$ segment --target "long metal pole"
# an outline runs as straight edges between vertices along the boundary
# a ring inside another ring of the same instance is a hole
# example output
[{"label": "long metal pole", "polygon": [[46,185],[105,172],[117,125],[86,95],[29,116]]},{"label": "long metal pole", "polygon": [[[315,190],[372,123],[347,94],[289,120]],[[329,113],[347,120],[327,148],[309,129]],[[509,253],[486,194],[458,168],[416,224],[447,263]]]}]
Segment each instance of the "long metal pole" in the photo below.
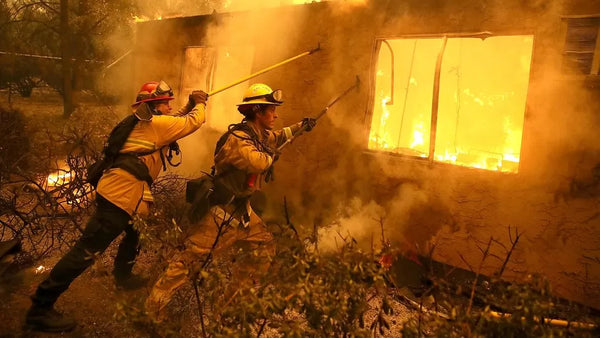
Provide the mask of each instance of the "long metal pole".
[{"label": "long metal pole", "polygon": [[[356,81],[353,85],[348,88],[341,94],[335,98],[323,109],[316,115],[314,119],[317,120],[326,114],[330,108],[332,106],[338,101],[345,96],[352,90],[359,87],[360,83],[360,80],[358,76],[356,76]],[[285,141],[282,145],[277,148],[278,151],[280,151],[288,144],[292,142],[295,138],[301,134],[306,130],[306,125],[304,125],[291,137]]]},{"label": "long metal pole", "polygon": [[262,74],[281,66],[288,63],[300,58],[314,53],[321,49],[319,44],[316,48],[305,52],[298,55],[285,60],[269,67],[263,69],[259,71],[247,76],[227,85],[216,90],[214,90],[208,93],[210,97],[211,96],[218,93],[223,91],[243,82]]}]

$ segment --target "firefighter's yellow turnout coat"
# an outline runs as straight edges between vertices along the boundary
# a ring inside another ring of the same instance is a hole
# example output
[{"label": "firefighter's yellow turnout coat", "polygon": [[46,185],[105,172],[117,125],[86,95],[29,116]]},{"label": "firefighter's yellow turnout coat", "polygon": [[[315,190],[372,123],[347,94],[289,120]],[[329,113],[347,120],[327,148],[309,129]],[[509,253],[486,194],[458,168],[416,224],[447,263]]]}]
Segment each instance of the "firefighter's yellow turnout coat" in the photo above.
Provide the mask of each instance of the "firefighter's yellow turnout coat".
[{"label": "firefighter's yellow turnout coat", "polygon": [[[205,104],[198,104],[188,113],[182,109],[175,115],[156,115],[149,121],[139,121],[132,131],[120,152],[125,153],[152,153],[139,157],[148,168],[149,173],[153,180],[157,178],[163,166],[161,155],[166,158],[169,144],[196,131],[205,121]],[[150,188],[147,182],[138,179],[128,172],[120,168],[112,168],[104,173],[98,184],[97,193],[125,211],[130,215],[137,214],[144,215],[148,213],[149,207],[153,200]]]},{"label": "firefighter's yellow turnout coat", "polygon": [[[261,261],[255,264],[251,273],[243,266],[236,270],[242,274],[231,277],[236,285],[248,281],[252,273],[262,273],[269,267],[269,257],[274,254],[273,237],[259,216],[251,209],[248,197],[255,191],[259,189],[265,172],[273,163],[273,150],[282,144],[301,127],[300,123],[276,131],[262,130],[252,122],[247,121],[245,125],[251,129],[230,131],[236,135],[229,135],[219,151],[215,155],[215,163],[216,175],[223,178],[223,182],[236,198],[232,203],[212,207],[207,215],[195,225],[193,233],[187,238],[184,251],[174,257],[155,285],[146,302],[146,309],[149,315],[158,321],[164,319],[165,308],[178,288],[189,280],[191,271],[198,270],[208,253],[216,254],[229,248],[235,243],[241,243],[254,251]],[[213,244],[218,237],[217,245]]]}]

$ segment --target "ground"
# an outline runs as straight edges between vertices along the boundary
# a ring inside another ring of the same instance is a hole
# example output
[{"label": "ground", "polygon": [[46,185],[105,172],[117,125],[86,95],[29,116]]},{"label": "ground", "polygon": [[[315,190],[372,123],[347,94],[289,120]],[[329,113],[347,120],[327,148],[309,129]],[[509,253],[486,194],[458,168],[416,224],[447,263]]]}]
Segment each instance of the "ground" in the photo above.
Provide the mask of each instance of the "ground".
[{"label": "ground", "polygon": [[[101,259],[99,263],[87,271],[73,282],[71,286],[59,299],[56,305],[57,309],[74,317],[79,324],[75,330],[64,336],[79,337],[103,337],[114,336],[144,337],[148,335],[135,330],[130,323],[115,320],[114,316],[117,302],[124,298],[132,300],[145,298],[147,292],[142,290],[123,292],[116,289],[108,269],[102,271],[99,266],[109,267],[115,249],[113,245]],[[46,334],[29,332],[23,329],[25,314],[30,304],[29,296],[34,293],[37,286],[48,274],[49,270],[36,274],[37,267],[42,266],[44,270],[52,267],[60,257],[59,252],[51,257],[38,262],[33,266],[22,269],[2,281],[1,287],[3,301],[0,305],[0,337],[18,337],[22,336],[35,337],[55,336],[55,334]],[[141,261],[145,260],[142,255]]]},{"label": "ground", "polygon": [[[124,303],[139,307],[148,295],[152,280],[147,288],[133,291],[124,291],[116,289],[110,272],[118,243],[117,239],[101,257],[99,261],[73,282],[70,287],[59,299],[56,305],[56,309],[73,317],[79,323],[74,331],[59,335],[66,337],[146,337],[156,334],[147,326],[137,324],[127,319],[117,319],[119,305]],[[13,265],[0,281],[0,296],[3,300],[0,304],[0,337],[54,337],[60,334],[34,332],[24,329],[25,314],[31,303],[29,296],[34,293],[37,286],[48,274],[50,269],[62,255],[56,251],[52,256],[37,262],[29,267],[19,268]],[[167,332],[171,327],[177,329],[177,336],[186,337],[199,336],[201,331],[197,313],[196,300],[191,286],[185,286],[178,293],[169,309],[170,322],[166,322],[161,332]],[[389,320],[391,329],[383,336],[392,337],[398,336],[403,322],[414,312],[399,302],[390,302],[395,314]],[[153,281],[161,265],[150,252],[142,251],[137,262],[134,272],[149,276]],[[369,323],[373,321],[376,315],[375,311],[369,311],[364,322]],[[267,329],[264,336],[276,336]],[[372,299],[371,304],[377,304],[376,299]]]}]

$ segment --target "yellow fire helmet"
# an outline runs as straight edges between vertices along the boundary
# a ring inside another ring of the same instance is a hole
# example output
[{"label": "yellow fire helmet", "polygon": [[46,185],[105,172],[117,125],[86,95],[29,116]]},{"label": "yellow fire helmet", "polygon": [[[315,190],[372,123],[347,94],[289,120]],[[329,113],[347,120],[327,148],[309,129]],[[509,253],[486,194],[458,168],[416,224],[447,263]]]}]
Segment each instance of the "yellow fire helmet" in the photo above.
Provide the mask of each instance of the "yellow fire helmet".
[{"label": "yellow fire helmet", "polygon": [[264,84],[258,83],[250,86],[246,91],[243,98],[241,103],[237,104],[238,108],[240,106],[260,104],[271,105],[275,105],[279,106],[283,103],[282,98],[282,91],[278,89],[274,91],[268,86]]}]

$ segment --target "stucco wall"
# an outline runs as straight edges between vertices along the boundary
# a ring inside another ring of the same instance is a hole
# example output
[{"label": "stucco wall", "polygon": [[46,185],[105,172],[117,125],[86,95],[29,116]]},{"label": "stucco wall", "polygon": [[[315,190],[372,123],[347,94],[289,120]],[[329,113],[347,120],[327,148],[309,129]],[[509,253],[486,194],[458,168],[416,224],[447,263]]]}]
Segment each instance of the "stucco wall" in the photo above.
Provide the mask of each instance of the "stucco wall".
[{"label": "stucco wall", "polygon": [[[518,279],[530,273],[541,273],[549,277],[558,295],[600,307],[600,214],[598,207],[600,190],[593,186],[586,190],[570,191],[572,179],[591,183],[591,169],[600,159],[597,127],[600,119],[599,89],[585,85],[582,77],[567,76],[561,72],[561,54],[564,43],[564,28],[560,16],[564,14],[600,14],[599,3],[567,1],[567,6],[555,1],[412,1],[368,1],[366,5],[347,3],[321,3],[264,10],[259,13],[238,13],[164,20],[138,24],[135,63],[136,84],[159,78],[179,84],[183,50],[186,46],[231,44],[252,42],[255,46],[254,71],[315,47],[319,41],[323,50],[254,79],[284,90],[286,103],[279,109],[281,127],[315,114],[359,77],[362,86],[334,106],[311,133],[298,139],[286,149],[276,167],[276,180],[264,188],[274,206],[270,218],[282,219],[281,203],[285,195],[294,224],[309,231],[316,225],[341,224],[368,247],[381,238],[380,218],[384,224],[386,238],[402,248],[415,247],[423,251],[435,243],[434,258],[460,267],[477,266],[482,256],[477,246],[485,246],[491,236],[509,247],[509,228],[523,234],[504,277]],[[499,34],[535,34],[534,52],[524,129],[519,174],[503,174],[365,151],[370,121],[375,38],[405,35],[474,32],[487,31]],[[220,131],[204,131],[192,137],[192,141],[207,151],[185,150],[185,167],[206,171],[211,165],[210,155]],[[503,261],[491,258],[485,264],[485,273],[496,272]],[[506,254],[500,245],[494,245],[491,250],[501,258]],[[323,234],[323,242],[332,239]]]}]

